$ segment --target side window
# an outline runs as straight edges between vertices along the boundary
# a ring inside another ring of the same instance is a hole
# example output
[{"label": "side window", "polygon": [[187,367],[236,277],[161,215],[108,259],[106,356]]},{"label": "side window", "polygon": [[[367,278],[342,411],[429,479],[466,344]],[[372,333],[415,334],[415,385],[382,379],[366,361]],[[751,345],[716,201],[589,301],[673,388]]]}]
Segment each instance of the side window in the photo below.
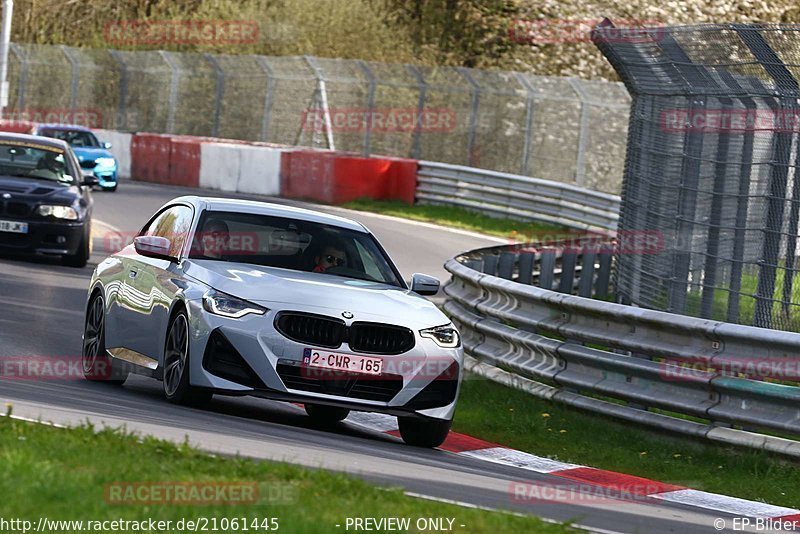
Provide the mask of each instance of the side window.
[{"label": "side window", "polygon": [[143,231],[141,235],[164,237],[170,240],[171,244],[170,251],[170,255],[175,257],[179,256],[187,239],[191,227],[193,212],[189,207],[183,206],[175,206],[165,210],[154,219]]}]

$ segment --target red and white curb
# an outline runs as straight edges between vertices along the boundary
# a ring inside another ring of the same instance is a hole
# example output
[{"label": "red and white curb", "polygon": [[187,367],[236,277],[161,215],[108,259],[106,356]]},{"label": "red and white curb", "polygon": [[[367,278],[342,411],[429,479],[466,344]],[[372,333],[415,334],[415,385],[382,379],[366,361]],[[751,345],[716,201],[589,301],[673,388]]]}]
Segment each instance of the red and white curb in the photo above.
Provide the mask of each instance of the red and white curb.
[{"label": "red and white curb", "polygon": [[[716,494],[630,475],[567,463],[515,450],[459,433],[451,432],[439,449],[445,451],[493,463],[519,468],[563,478],[572,482],[587,484],[639,497],[686,505],[731,514],[735,516],[800,522],[800,510]],[[363,428],[394,436],[399,436],[396,417],[374,413],[352,412],[345,421]]]}]

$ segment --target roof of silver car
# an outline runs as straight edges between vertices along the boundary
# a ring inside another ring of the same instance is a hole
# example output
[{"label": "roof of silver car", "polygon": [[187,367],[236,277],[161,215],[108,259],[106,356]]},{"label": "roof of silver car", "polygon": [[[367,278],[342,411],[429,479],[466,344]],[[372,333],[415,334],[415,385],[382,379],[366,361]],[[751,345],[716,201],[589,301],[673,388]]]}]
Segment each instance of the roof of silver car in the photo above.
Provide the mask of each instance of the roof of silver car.
[{"label": "roof of silver car", "polygon": [[196,197],[192,196],[174,200],[194,201],[198,205],[204,205],[204,209],[219,211],[229,211],[251,213],[290,218],[341,227],[363,232],[367,230],[363,225],[353,220],[313,210],[282,204],[239,199],[211,197]]}]

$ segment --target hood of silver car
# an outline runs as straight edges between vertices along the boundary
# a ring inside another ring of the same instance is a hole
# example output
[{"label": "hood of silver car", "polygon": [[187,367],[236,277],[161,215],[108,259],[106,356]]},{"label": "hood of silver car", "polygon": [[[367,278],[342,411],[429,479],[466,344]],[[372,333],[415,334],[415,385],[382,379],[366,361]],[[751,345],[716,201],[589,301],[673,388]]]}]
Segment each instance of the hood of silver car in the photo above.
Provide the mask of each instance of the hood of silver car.
[{"label": "hood of silver car", "polygon": [[184,263],[184,273],[222,292],[268,307],[305,310],[314,309],[319,313],[341,318],[344,312],[352,313],[355,320],[370,320],[403,324],[423,328],[445,324],[450,321],[435,305],[423,297],[404,289],[384,284],[318,273],[305,272],[240,263],[205,260],[190,260]]}]

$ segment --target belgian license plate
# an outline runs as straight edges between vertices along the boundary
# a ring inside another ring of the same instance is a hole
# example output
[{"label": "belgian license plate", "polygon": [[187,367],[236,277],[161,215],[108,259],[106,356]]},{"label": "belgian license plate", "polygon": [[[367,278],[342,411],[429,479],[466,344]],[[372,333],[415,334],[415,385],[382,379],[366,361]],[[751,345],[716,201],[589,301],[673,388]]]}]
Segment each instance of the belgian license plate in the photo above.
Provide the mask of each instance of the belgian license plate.
[{"label": "belgian license plate", "polygon": [[331,352],[320,349],[314,349],[306,348],[304,351],[303,364],[309,367],[374,375],[380,375],[383,367],[383,360],[377,357],[361,356]]},{"label": "belgian license plate", "polygon": [[0,232],[5,232],[27,234],[28,232],[28,224],[21,222],[0,220]]}]

